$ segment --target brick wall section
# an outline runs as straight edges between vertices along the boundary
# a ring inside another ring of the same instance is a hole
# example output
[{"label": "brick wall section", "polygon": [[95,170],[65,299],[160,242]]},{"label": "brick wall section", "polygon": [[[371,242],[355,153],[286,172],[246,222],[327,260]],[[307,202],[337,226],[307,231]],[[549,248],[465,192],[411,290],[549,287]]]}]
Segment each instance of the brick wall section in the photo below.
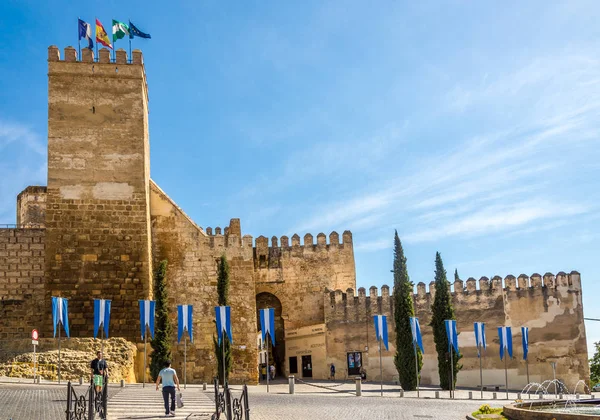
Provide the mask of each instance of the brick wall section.
[{"label": "brick wall section", "polygon": [[[223,253],[227,256],[230,267],[230,289],[229,296],[232,313],[233,354],[234,366],[230,380],[238,382],[256,383],[258,379],[256,337],[256,307],[253,271],[252,236],[240,237],[239,221],[234,219],[228,236],[220,235],[210,237],[187,217],[181,210],[156,184],[152,183],[151,203],[153,251],[155,264],[164,259],[168,260],[167,281],[171,319],[175,328],[177,324],[177,313],[176,308],[178,304],[194,304],[194,344],[188,344],[188,381],[195,383],[209,382],[216,373],[213,340],[215,333],[214,308],[217,304],[217,261]],[[176,346],[176,327],[172,336],[175,368],[180,369],[183,358],[183,344]]]},{"label": "brick wall section", "polygon": [[[93,298],[112,299],[111,334],[138,341],[139,327],[136,321],[139,317],[138,299],[147,298],[151,292],[150,228],[149,205],[149,149],[146,81],[141,55],[134,51],[134,64],[117,64],[108,62],[106,52],[101,52],[101,62],[77,62],[74,49],[65,48],[65,61],[60,61],[58,49],[49,47],[48,183],[46,221],[47,232],[46,265],[46,296],[59,295],[70,299],[71,332],[75,336],[84,337],[93,335]],[[52,321],[47,311],[47,327]]]},{"label": "brick wall section", "polygon": [[17,227],[24,227],[41,228],[45,227],[46,196],[47,188],[43,186],[29,186],[17,196]]},{"label": "brick wall section", "polygon": [[17,339],[29,337],[33,328],[40,329],[40,314],[51,304],[44,300],[45,295],[44,291],[45,229],[0,229],[0,339]]},{"label": "brick wall section", "polygon": [[[529,326],[529,370],[531,382],[542,382],[553,377],[550,361],[557,361],[556,377],[571,388],[580,379],[589,380],[589,373],[587,347],[583,313],[580,275],[576,272],[567,273],[561,272],[555,276],[551,274],[526,276],[522,275],[517,279],[513,276],[480,279],[478,289],[475,279],[455,282],[452,297],[456,318],[463,369],[458,374],[457,386],[479,386],[479,362],[474,334],[474,322],[486,322],[487,349],[483,361],[483,381],[488,386],[504,384],[504,362],[499,359],[498,326],[512,326],[514,359],[508,361],[509,386],[522,387],[527,384],[526,365],[522,359],[521,326]],[[362,287],[356,297],[353,290],[325,293],[325,310],[328,360],[313,363],[334,363],[340,367],[346,367],[345,354],[369,346],[369,354],[362,354],[369,377],[379,376],[379,364],[373,325],[373,315],[380,314],[388,315],[390,351],[383,353],[384,379],[391,380],[398,376],[393,363],[393,344],[395,340],[393,314],[393,296],[389,296],[389,289],[382,287],[382,296],[378,296],[377,289],[372,287],[368,295]],[[420,323],[425,350],[423,367],[421,374],[423,384],[439,384],[435,346],[431,326],[431,306],[434,300],[435,289],[431,283],[427,293],[425,283],[419,283],[414,298],[416,313]]]}]

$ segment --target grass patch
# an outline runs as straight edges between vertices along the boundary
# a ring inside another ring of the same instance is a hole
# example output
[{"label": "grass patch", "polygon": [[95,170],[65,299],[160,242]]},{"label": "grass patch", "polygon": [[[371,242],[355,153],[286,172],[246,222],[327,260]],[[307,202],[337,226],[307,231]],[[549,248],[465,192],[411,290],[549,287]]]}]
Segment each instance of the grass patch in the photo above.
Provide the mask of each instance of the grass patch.
[{"label": "grass patch", "polygon": [[504,410],[501,408],[492,408],[488,406],[487,407],[482,406],[480,409],[472,413],[472,416],[479,419],[494,418],[504,419],[507,417],[502,416],[502,412]]}]

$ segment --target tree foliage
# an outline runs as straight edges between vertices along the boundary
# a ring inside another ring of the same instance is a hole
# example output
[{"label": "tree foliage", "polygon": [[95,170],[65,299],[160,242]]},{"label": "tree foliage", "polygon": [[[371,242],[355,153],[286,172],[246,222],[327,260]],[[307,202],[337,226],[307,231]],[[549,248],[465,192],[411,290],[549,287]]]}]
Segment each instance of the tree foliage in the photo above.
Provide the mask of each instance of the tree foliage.
[{"label": "tree foliage", "polygon": [[[394,282],[394,314],[396,333],[396,352],[394,360],[399,376],[399,380],[401,385],[404,390],[409,391],[415,390],[417,385],[415,356],[409,317],[414,317],[415,313],[413,303],[413,283],[410,281],[407,269],[407,262],[400,239],[396,230],[394,238],[394,260],[393,264]],[[419,372],[422,366],[422,355],[417,346],[417,360]]]},{"label": "tree foliage", "polygon": [[[212,337],[215,350],[215,354],[218,365],[217,366],[219,381],[222,385],[224,382],[224,378],[228,377],[232,367],[231,344],[226,334],[223,334],[220,345],[217,336]],[[217,281],[218,303],[219,306],[228,306],[229,290],[229,265],[225,254],[223,254],[218,264],[218,276]],[[223,371],[223,352],[225,357],[225,375]]]},{"label": "tree foliage", "polygon": [[441,256],[439,252],[436,253],[435,286],[435,296],[432,308],[432,319],[430,325],[433,329],[435,345],[438,356],[438,369],[440,380],[440,385],[442,389],[449,390],[451,381],[450,366],[452,366],[454,377],[453,389],[456,382],[458,372],[462,367],[458,362],[462,356],[453,351],[453,360],[450,362],[450,355],[448,349],[448,342],[444,320],[456,319],[453,308],[449,288],[450,285],[447,279]]},{"label": "tree foliage", "polygon": [[594,343],[595,347],[595,352],[594,356],[590,360],[590,380],[592,386],[596,384],[600,383],[600,342]]},{"label": "tree foliage", "polygon": [[151,355],[150,372],[154,382],[156,380],[159,373],[164,367],[166,360],[170,360],[172,355],[171,350],[171,342],[172,328],[168,313],[168,295],[166,282],[167,260],[162,260],[155,272],[154,278],[155,316],[155,335],[151,343],[153,351]]}]

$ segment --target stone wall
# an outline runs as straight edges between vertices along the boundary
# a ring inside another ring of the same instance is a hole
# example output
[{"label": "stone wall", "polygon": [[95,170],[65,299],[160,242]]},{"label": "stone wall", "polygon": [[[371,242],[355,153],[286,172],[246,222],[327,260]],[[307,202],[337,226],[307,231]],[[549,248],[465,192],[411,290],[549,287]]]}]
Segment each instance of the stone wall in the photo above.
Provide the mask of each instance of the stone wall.
[{"label": "stone wall", "polygon": [[279,246],[277,237],[273,237],[269,248],[267,238],[263,236],[257,238],[254,253],[255,282],[257,294],[266,292],[275,295],[281,302],[285,329],[294,329],[324,322],[323,291],[327,288],[332,289],[356,288],[356,278],[352,238],[352,234],[347,230],[343,234],[343,242],[340,244],[338,232],[331,232],[328,244],[324,233],[319,233],[316,245],[311,234],[304,235],[304,244],[300,245],[300,237],[296,234],[291,237],[291,246],[287,236],[281,237],[281,246]]},{"label": "stone wall", "polygon": [[[156,184],[152,183],[151,205],[152,223],[153,255],[155,263],[164,259],[168,260],[167,281],[172,320],[176,326],[176,305],[181,304],[194,304],[194,343],[188,346],[188,381],[193,383],[210,382],[216,373],[213,340],[215,333],[214,308],[217,304],[217,263],[222,254],[226,254],[230,267],[230,289],[229,296],[232,313],[232,324],[234,368],[231,375],[231,381],[254,383],[258,381],[256,336],[257,329],[252,237],[246,234],[242,239],[239,220],[233,218],[225,236],[219,228],[216,235],[208,235],[187,216]],[[174,359],[175,367],[181,366],[183,359],[183,344],[174,347]]]},{"label": "stone wall", "polygon": [[[456,317],[463,368],[458,375],[457,386],[479,386],[479,364],[472,323],[479,321],[486,322],[487,349],[483,361],[483,381],[485,386],[502,386],[504,382],[504,363],[499,358],[498,326],[512,326],[514,358],[508,361],[509,386],[518,388],[527,384],[526,365],[522,359],[521,326],[530,327],[529,367],[530,381],[537,382],[552,378],[551,361],[557,362],[556,377],[570,387],[580,379],[589,380],[588,359],[583,315],[580,274],[576,272],[567,273],[561,272],[555,276],[551,274],[526,276],[493,277],[491,281],[484,276],[478,282],[474,279],[454,282],[452,296]],[[388,297],[389,289],[382,287],[382,296],[377,296],[377,288],[371,288],[368,298],[364,289],[360,289],[356,297],[351,289],[344,293],[340,290],[325,294],[328,360],[321,363],[335,362],[338,369],[345,366],[345,353],[369,346],[369,351],[363,356],[369,377],[378,377],[378,353],[373,353],[375,344],[372,316],[378,314],[388,315],[390,351],[384,353],[384,379],[391,380],[398,377],[393,362],[394,323],[392,297]],[[420,321],[425,349],[422,384],[438,384],[437,357],[430,321],[435,289],[432,282],[427,293],[425,283],[419,283],[414,298],[416,313]]]},{"label": "stone wall", "polygon": [[17,226],[23,228],[41,228],[45,227],[46,197],[47,188],[43,186],[29,186],[17,196]]},{"label": "stone wall", "polygon": [[45,245],[45,229],[25,229],[19,228],[17,229],[0,229],[0,339],[14,340],[29,337],[33,328],[40,328],[41,314],[50,307],[50,303],[45,301],[44,277]]},{"label": "stone wall", "polygon": [[[133,62],[128,65],[125,50],[117,50],[117,62],[111,64],[108,49],[100,50],[99,62],[94,62],[92,50],[84,49],[82,61],[77,61],[76,49],[67,46],[63,61],[56,46],[48,49],[48,102],[48,179],[46,221],[46,300],[58,295],[70,299],[71,331],[74,336],[91,336],[93,332],[93,298],[112,299],[111,333],[133,341],[138,340],[139,326],[131,320],[139,319],[138,300],[151,295],[150,225],[149,209],[149,154],[147,92],[145,74],[141,52],[133,51]],[[48,308],[45,327],[41,332],[42,336],[51,330],[51,316]]]}]

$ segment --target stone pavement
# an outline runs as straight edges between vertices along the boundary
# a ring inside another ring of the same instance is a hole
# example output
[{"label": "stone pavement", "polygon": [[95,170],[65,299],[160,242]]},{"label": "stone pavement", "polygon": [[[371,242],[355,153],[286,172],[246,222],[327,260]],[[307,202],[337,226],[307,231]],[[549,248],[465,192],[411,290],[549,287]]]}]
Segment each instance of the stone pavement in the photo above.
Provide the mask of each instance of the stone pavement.
[{"label": "stone pavement", "polygon": [[[159,387],[158,392],[153,384],[146,384],[146,387],[142,387],[140,383],[131,385],[126,385],[123,391],[111,398],[108,403],[107,411],[109,420],[140,420],[164,418],[164,406],[162,393]],[[184,402],[184,407],[176,410],[176,418],[183,419],[202,418],[208,420],[214,411],[215,405],[213,401],[210,397],[210,392],[202,392],[202,386],[194,385],[188,385],[186,390],[182,385],[181,390]]]}]

